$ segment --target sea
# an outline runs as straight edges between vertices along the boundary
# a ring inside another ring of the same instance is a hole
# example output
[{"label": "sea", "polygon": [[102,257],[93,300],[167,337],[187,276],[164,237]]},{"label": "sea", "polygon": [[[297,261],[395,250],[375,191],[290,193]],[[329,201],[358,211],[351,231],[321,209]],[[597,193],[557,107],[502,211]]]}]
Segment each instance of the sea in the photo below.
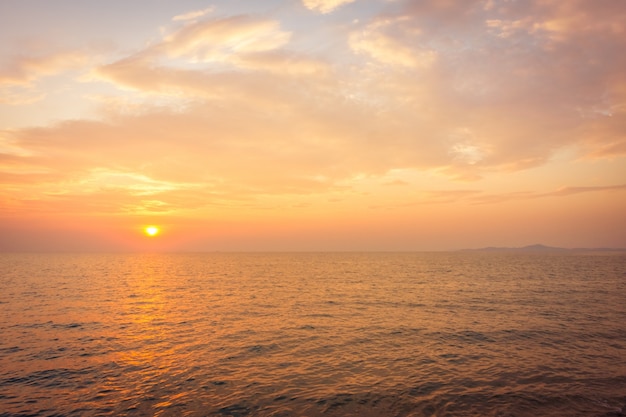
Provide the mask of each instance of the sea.
[{"label": "sea", "polygon": [[0,254],[0,416],[496,416],[626,416],[626,253],[502,253],[498,252],[348,253],[5,254]]}]

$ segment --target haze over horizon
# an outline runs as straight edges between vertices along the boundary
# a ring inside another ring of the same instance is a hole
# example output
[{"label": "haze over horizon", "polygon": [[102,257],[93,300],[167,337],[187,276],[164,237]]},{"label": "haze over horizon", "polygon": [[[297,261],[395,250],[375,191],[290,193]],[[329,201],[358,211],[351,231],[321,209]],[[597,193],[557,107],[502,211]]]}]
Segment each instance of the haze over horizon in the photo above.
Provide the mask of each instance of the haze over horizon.
[{"label": "haze over horizon", "polygon": [[[452,250],[493,246],[518,247],[539,243],[557,247],[626,247],[626,53],[626,3],[617,1],[489,0],[310,0],[130,2],[0,0],[0,251],[99,251]],[[149,224],[159,228],[159,233],[143,233]]]}]

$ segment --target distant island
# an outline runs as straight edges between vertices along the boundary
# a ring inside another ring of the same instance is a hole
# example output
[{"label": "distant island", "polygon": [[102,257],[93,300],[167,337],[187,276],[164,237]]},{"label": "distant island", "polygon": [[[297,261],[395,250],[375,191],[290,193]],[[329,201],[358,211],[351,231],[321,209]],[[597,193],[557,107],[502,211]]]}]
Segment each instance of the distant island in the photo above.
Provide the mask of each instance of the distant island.
[{"label": "distant island", "polygon": [[463,249],[460,251],[475,252],[542,252],[540,253],[549,252],[561,252],[565,253],[570,252],[626,252],[626,248],[569,248],[553,247],[540,244],[534,244],[522,247],[489,247],[474,249]]}]

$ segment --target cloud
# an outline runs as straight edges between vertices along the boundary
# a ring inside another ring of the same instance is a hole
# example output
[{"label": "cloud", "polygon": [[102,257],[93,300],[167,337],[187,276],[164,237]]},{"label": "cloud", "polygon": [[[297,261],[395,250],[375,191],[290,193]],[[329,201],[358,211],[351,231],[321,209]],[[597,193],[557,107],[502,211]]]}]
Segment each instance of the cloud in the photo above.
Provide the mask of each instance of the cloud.
[{"label": "cloud", "polygon": [[[212,102],[254,115],[275,113],[291,123],[301,123],[340,147],[362,149],[361,158],[352,157],[354,170],[363,169],[379,172],[396,168],[435,169],[440,173],[461,180],[476,180],[493,171],[524,170],[547,163],[556,151],[574,145],[592,157],[608,157],[623,153],[623,116],[626,100],[622,90],[624,59],[608,60],[608,50],[617,50],[624,41],[614,36],[614,25],[605,24],[595,29],[600,37],[594,44],[612,44],[611,48],[593,48],[590,39],[582,43],[583,52],[569,40],[558,43],[528,25],[527,21],[543,21],[555,13],[581,15],[573,8],[563,11],[536,1],[532,7],[510,2],[493,2],[491,8],[480,2],[426,2],[398,1],[390,13],[376,16],[346,33],[347,46],[360,57],[367,57],[372,65],[357,66],[331,65],[323,59],[287,49],[292,35],[275,20],[245,15],[205,19],[182,26],[145,50],[97,69],[100,77],[121,86],[141,92]],[[373,162],[376,152],[387,159]],[[326,106],[336,106],[336,112],[327,111]]]},{"label": "cloud", "polygon": [[183,14],[177,15],[172,18],[173,21],[182,21],[195,20],[208,14],[213,12],[215,8],[214,7],[210,7],[205,9],[188,12]]},{"label": "cloud", "polygon": [[88,63],[89,59],[87,53],[73,51],[34,56],[28,55],[22,55],[14,56],[8,64],[0,69],[0,86],[5,85],[17,85],[26,86],[43,77],[50,76],[65,71],[84,67]]},{"label": "cloud", "polygon": [[41,85],[43,79],[73,71],[87,71],[93,60],[88,51],[83,50],[46,53],[31,53],[26,49],[20,54],[10,57],[5,65],[0,68],[0,105],[15,106],[27,106],[44,100],[48,95]]},{"label": "cloud", "polygon": [[[277,21],[244,15],[203,20],[186,25],[165,36],[162,40],[132,55],[99,67],[93,71],[93,78],[110,82],[117,86],[153,95],[178,97],[183,108],[189,103],[184,100],[219,100],[232,106],[250,106],[255,103],[269,110],[283,107],[301,93],[296,90],[306,83],[309,97],[319,88],[327,88],[332,70],[327,62],[309,55],[285,49],[291,35],[281,29]],[[175,100],[166,99],[161,101],[177,105]],[[150,104],[144,104],[144,108],[150,108]]]},{"label": "cloud", "polygon": [[544,193],[536,195],[539,197],[566,196],[575,194],[592,192],[609,191],[621,191],[626,190],[626,184],[619,184],[621,185],[601,186],[585,186],[567,187],[563,187],[559,189],[552,192]]},{"label": "cloud", "polygon": [[575,0],[565,3],[542,0],[535,2],[535,11],[534,16],[536,21],[531,28],[536,31],[545,31],[554,41],[566,41],[573,38],[578,40],[585,35],[591,35],[602,34],[603,36],[620,37],[626,33],[626,11],[621,4],[608,0],[603,0],[592,3],[581,0]]},{"label": "cloud", "polygon": [[302,0],[303,5],[308,9],[316,11],[325,14],[329,13],[340,7],[340,6],[354,2],[356,0]]},{"label": "cloud", "polygon": [[415,47],[420,44],[419,33],[404,17],[395,19],[387,19],[373,22],[362,29],[351,33],[348,42],[354,52],[366,54],[378,61],[385,64],[410,68],[428,68],[433,64],[437,56],[436,52],[426,47]]},{"label": "cloud", "polygon": [[330,75],[332,70],[328,64],[322,60],[301,54],[282,50],[277,51],[272,51],[247,54],[242,54],[236,62],[238,66],[249,69],[266,71],[287,76],[322,76]]},{"label": "cloud", "polygon": [[406,181],[398,179],[394,179],[396,180],[391,180],[384,183],[383,185],[388,186],[406,186],[410,185],[410,183]]},{"label": "cloud", "polygon": [[252,194],[274,192],[307,193],[316,188],[330,186],[313,177],[333,160],[323,156],[330,149],[324,144],[307,143],[307,134],[300,131],[302,125],[285,126],[282,120],[268,118],[270,112],[239,114],[214,106],[200,105],[184,113],[158,112],[140,115],[120,116],[112,123],[90,122],[69,122],[50,128],[25,129],[12,133],[16,145],[29,151],[31,155],[12,162],[11,172],[18,172],[15,165],[32,165],[49,173],[49,179],[58,183],[59,189],[72,189],[71,182],[81,189],[118,184],[129,193],[168,191],[171,184],[182,184],[227,190],[240,189]]},{"label": "cloud", "polygon": [[42,100],[46,97],[46,93],[37,90],[29,86],[13,85],[0,85],[0,104],[15,106],[27,105],[35,103]]},{"label": "cloud", "polygon": [[[626,48],[626,38],[623,34],[625,10],[614,2],[590,3],[582,1],[563,2],[543,1],[515,2],[492,2],[492,8],[485,8],[477,2],[420,2],[406,1],[400,16],[419,29],[437,54],[438,83],[442,88],[434,94],[445,100],[449,112],[455,112],[458,122],[456,128],[468,128],[481,144],[488,144],[488,152],[476,166],[507,167],[519,169],[546,162],[556,149],[575,144],[590,155],[608,154],[623,155],[624,120],[626,104],[623,75],[626,71],[626,58],[614,52]],[[568,22],[552,28],[544,22],[557,21]]]},{"label": "cloud", "polygon": [[[493,2],[490,8],[479,2],[396,1],[386,12],[348,27],[333,51],[341,60],[322,50],[315,57],[299,45],[277,20],[247,15],[225,17],[187,16],[172,31],[137,52],[97,67],[94,74],[114,87],[132,90],[130,101],[103,98],[102,121],[69,121],[50,126],[3,132],[0,144],[12,144],[0,160],[0,180],[20,190],[10,198],[30,202],[40,197],[61,207],[74,196],[88,205],[86,194],[110,208],[115,194],[124,210],[175,210],[187,202],[194,207],[236,204],[260,205],[262,199],[330,192],[349,193],[359,175],[381,178],[394,169],[433,172],[456,180],[477,181],[490,175],[533,168],[548,163],[559,150],[572,147],[588,157],[615,157],[626,154],[624,117],[626,110],[626,59],[614,52],[623,50],[620,22],[584,23],[585,2],[557,8],[554,2]],[[491,194],[475,190],[419,194],[418,201],[482,203],[548,197],[547,193],[513,190],[508,194]],[[25,83],[80,63],[79,59],[65,63],[52,57],[29,63],[17,60],[11,80]],[[557,40],[542,22],[573,15],[586,30],[583,38],[564,25]],[[415,199],[400,197],[398,204],[412,204]],[[593,191],[574,187],[563,194]]]},{"label": "cloud", "polygon": [[292,35],[282,30],[277,21],[249,16],[236,16],[210,19],[192,23],[177,29],[152,46],[112,63],[101,66],[94,71],[94,78],[107,80],[128,88],[159,93],[210,97],[223,96],[225,90],[230,92],[256,88],[246,81],[246,75],[236,70],[247,70],[286,76],[314,76],[327,77],[331,71],[329,65],[322,60],[284,48]]},{"label": "cloud", "polygon": [[592,193],[600,193],[605,192],[614,193],[626,191],[626,184],[618,184],[620,185],[597,186],[576,186],[564,187],[551,191],[546,192],[532,191],[515,191],[499,193],[491,193],[485,190],[473,189],[441,190],[417,190],[413,197],[407,201],[405,199],[402,203],[390,204],[390,203],[374,205],[369,208],[379,208],[388,209],[402,207],[409,207],[428,204],[443,204],[458,203],[466,205],[487,205],[498,204],[513,201],[535,200],[539,199],[561,197],[566,197],[579,194]]},{"label": "cloud", "polygon": [[610,192],[621,192],[626,190],[626,184],[618,184],[620,185],[597,186],[576,186],[562,187],[556,190],[545,192],[519,191],[499,194],[484,194],[471,197],[471,203],[476,204],[491,204],[504,202],[508,201],[536,199],[556,197],[565,197],[577,194],[587,193]]},{"label": "cloud", "polygon": [[289,41],[291,34],[280,29],[279,23],[273,20],[242,15],[228,17],[202,20],[185,26],[166,36],[162,42],[152,48],[152,53],[164,53],[172,57],[181,57],[199,62],[220,61],[227,60],[232,54],[271,51],[286,45]]}]

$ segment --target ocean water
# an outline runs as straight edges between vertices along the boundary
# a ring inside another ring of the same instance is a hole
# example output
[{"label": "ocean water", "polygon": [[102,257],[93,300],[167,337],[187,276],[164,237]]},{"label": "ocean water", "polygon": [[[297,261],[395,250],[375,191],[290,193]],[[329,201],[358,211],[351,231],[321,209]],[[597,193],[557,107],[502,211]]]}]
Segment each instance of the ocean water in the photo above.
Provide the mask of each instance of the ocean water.
[{"label": "ocean water", "polygon": [[583,416],[622,416],[626,414],[626,254],[530,254],[457,253],[115,254],[0,254],[0,416]]}]

